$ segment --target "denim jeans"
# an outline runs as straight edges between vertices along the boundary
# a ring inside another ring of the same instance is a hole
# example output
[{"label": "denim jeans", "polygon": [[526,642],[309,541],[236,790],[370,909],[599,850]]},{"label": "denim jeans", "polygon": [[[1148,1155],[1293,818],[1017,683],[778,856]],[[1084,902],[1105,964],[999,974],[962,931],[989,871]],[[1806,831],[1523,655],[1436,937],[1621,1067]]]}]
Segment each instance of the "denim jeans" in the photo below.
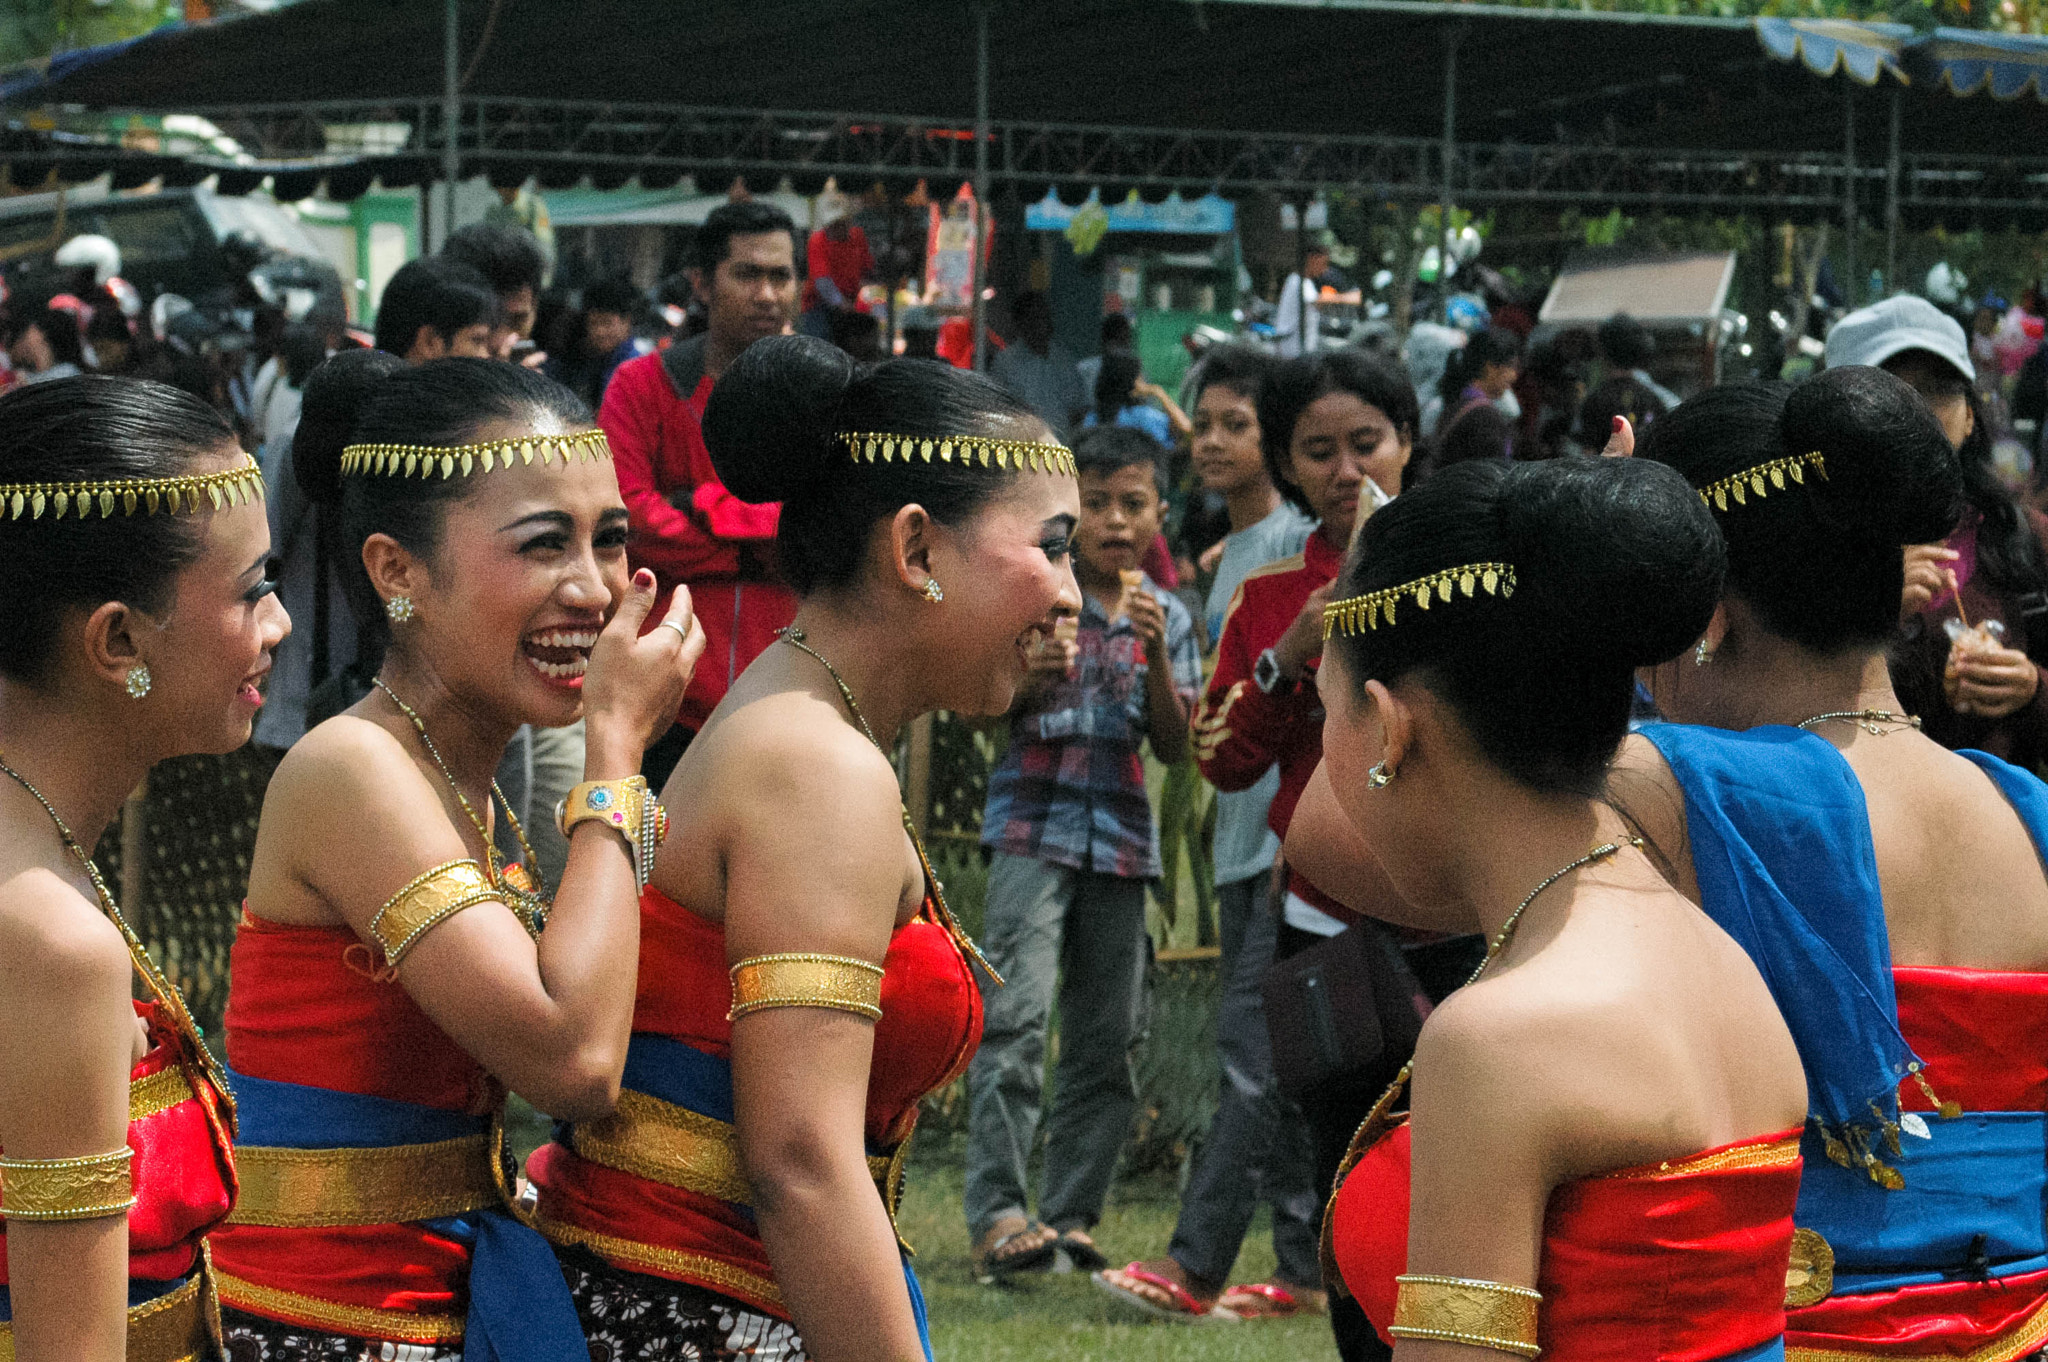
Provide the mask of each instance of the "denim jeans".
[{"label": "denim jeans", "polygon": [[1263,1200],[1271,1205],[1278,1279],[1297,1286],[1317,1287],[1321,1278],[1317,1235],[1323,1206],[1313,1181],[1311,1143],[1305,1118],[1297,1107],[1278,1093],[1263,1009],[1262,980],[1274,959],[1278,926],[1268,873],[1217,886],[1223,986],[1217,1017],[1217,1052],[1221,1074],[1218,1109],[1191,1167],[1169,1253],[1200,1285],[1217,1290],[1225,1286],[1257,1206]]},{"label": "denim jeans", "polygon": [[969,1230],[977,1241],[995,1221],[1028,1213],[1027,1162],[1040,1120],[1049,1019],[1057,986],[1061,1024],[1053,1108],[1048,1121],[1040,1218],[1060,1231],[1091,1228],[1098,1221],[1137,1103],[1132,1057],[1139,1038],[1150,943],[1145,924],[1145,881],[1064,867],[997,851],[992,855],[984,923],[984,951],[1007,983],[999,988],[983,980],[985,1019],[983,1042],[969,1069],[970,1121],[964,1204]]}]

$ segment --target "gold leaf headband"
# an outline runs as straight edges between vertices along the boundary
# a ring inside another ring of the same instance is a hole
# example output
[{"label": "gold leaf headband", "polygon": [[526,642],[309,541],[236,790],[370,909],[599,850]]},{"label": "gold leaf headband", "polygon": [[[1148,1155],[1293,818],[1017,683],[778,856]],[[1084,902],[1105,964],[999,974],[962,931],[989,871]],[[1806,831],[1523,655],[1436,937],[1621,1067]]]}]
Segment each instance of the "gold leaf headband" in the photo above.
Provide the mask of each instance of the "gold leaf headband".
[{"label": "gold leaf headband", "polygon": [[57,483],[0,484],[0,515],[9,520],[40,519],[47,510],[54,510],[53,519],[62,519],[69,511],[79,520],[95,514],[111,519],[118,507],[122,515],[197,512],[203,509],[202,501],[215,510],[261,499],[264,493],[263,475],[256,461],[245,453],[241,464],[223,472],[203,475]]},{"label": "gold leaf headband", "polygon": [[1719,480],[1698,490],[1700,497],[1711,509],[1728,511],[1730,495],[1738,505],[1746,505],[1750,493],[1762,500],[1771,488],[1785,490],[1788,475],[1792,481],[1803,485],[1805,467],[1810,465],[1823,481],[1827,478],[1823,457],[1818,451],[1807,454],[1776,459]]},{"label": "gold leaf headband", "polygon": [[909,462],[920,456],[924,461],[959,462],[965,465],[975,462],[1000,469],[1076,475],[1076,465],[1071,450],[1057,443],[1024,441],[969,435],[943,437],[925,437],[869,432],[841,432],[837,437],[856,461]]},{"label": "gold leaf headband", "polygon": [[561,436],[528,436],[453,446],[428,446],[385,444],[353,444],[344,448],[340,463],[340,474],[357,476],[452,477],[458,470],[466,477],[480,465],[484,472],[513,467],[516,462],[550,464],[557,460],[566,468],[571,461],[587,461],[612,455],[604,432],[599,428]]},{"label": "gold leaf headband", "polygon": [[1415,605],[1424,610],[1430,609],[1432,597],[1445,602],[1453,600],[1455,591],[1470,599],[1478,589],[1505,599],[1513,594],[1516,584],[1515,568],[1507,563],[1485,562],[1444,569],[1398,586],[1332,602],[1323,607],[1325,641],[1335,632],[1353,636],[1368,628],[1376,630],[1383,620],[1389,628],[1395,624],[1396,607],[1405,597],[1412,597]]}]

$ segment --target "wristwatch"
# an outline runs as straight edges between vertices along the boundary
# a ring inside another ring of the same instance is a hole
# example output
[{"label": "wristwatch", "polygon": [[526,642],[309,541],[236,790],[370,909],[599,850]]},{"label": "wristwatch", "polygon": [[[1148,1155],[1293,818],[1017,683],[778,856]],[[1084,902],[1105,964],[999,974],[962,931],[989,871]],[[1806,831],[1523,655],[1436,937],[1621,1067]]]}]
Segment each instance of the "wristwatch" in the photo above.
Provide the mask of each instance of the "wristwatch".
[{"label": "wristwatch", "polygon": [[1252,672],[1253,682],[1262,693],[1271,694],[1281,687],[1285,679],[1275,651],[1268,647],[1256,659]]}]

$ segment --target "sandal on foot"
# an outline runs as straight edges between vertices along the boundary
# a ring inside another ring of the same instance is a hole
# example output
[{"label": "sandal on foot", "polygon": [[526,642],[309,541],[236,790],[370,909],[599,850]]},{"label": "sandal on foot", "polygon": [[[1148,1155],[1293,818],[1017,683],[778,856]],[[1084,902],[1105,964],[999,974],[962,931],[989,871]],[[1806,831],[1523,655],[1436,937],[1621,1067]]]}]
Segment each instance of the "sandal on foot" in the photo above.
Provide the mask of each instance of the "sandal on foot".
[{"label": "sandal on foot", "polygon": [[993,1285],[1014,1274],[1046,1270],[1050,1266],[1058,1248],[1058,1237],[1049,1237],[1039,1244],[1006,1250],[1021,1239],[1050,1231],[1040,1222],[1033,1220],[1024,1223],[1022,1227],[997,1238],[984,1250],[975,1254],[972,1261],[973,1273],[978,1284]]},{"label": "sandal on foot", "polygon": [[1123,1275],[1165,1294],[1173,1304],[1169,1307],[1161,1305],[1139,1293],[1109,1280],[1101,1269],[1092,1273],[1091,1280],[1111,1297],[1152,1317],[1180,1323],[1202,1323],[1236,1318],[1231,1312],[1196,1298],[1183,1287],[1163,1276],[1146,1269],[1140,1262],[1133,1262],[1122,1270]]},{"label": "sandal on foot", "polygon": [[1092,1272],[1107,1268],[1109,1264],[1108,1258],[1084,1231],[1070,1230],[1060,1233],[1055,1243],[1056,1248],[1065,1253],[1074,1268],[1081,1271]]},{"label": "sandal on foot", "polygon": [[1229,1310],[1240,1319],[1251,1319],[1263,1317],[1287,1317],[1306,1314],[1318,1315],[1327,1313],[1327,1299],[1323,1292],[1303,1290],[1300,1294],[1278,1283],[1263,1282],[1229,1287],[1219,1299],[1218,1305]]}]

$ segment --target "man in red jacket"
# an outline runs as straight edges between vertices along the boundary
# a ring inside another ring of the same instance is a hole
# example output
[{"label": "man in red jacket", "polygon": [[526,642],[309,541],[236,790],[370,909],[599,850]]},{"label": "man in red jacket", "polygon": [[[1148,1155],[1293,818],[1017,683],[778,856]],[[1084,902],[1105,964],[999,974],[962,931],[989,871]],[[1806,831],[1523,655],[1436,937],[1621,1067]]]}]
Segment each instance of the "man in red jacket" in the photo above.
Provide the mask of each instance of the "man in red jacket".
[{"label": "man in red jacket", "polygon": [[794,617],[797,599],[773,574],[772,553],[780,506],[742,503],[721,484],[704,445],[701,421],[712,387],[732,361],[754,341],[789,331],[797,297],[794,224],[783,210],[754,201],[725,204],[712,212],[698,231],[693,286],[708,310],[708,330],[666,350],[620,364],[605,392],[598,420],[611,444],[620,489],[631,518],[630,562],[656,572],[664,603],[677,584],[687,585],[709,643],[670,734],[648,749],[642,769],[657,790],[730,684]]}]

